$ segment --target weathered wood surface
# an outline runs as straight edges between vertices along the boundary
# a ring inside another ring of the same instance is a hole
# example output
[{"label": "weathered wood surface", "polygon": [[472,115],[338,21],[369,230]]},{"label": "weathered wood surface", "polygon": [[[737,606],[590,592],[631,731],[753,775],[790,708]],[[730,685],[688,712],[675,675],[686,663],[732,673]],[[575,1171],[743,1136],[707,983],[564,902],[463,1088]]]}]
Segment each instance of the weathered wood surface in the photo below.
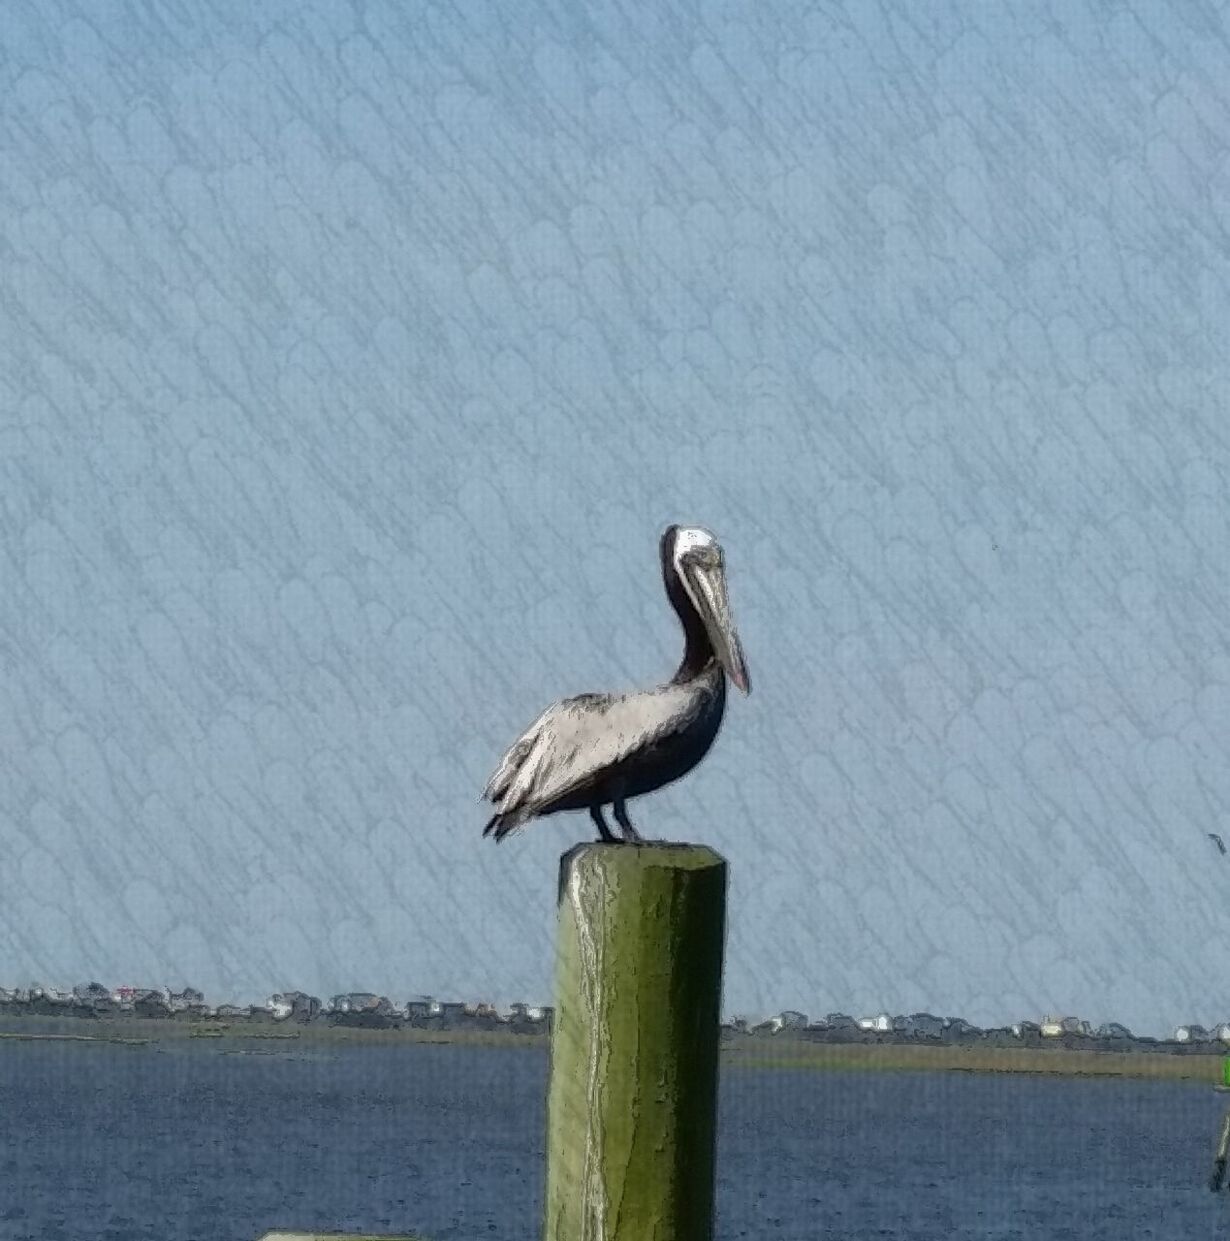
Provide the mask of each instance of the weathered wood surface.
[{"label": "weathered wood surface", "polygon": [[1222,1118],[1209,1185],[1210,1190],[1216,1193],[1220,1190],[1225,1177],[1227,1166],[1227,1161],[1230,1156],[1230,1109]]},{"label": "weathered wood surface", "polygon": [[711,1241],[713,1234],[717,1084],[727,871],[725,860],[707,847],[650,844],[635,846],[594,843],[577,847],[561,859],[556,995],[549,1090],[545,1241]]},{"label": "weathered wood surface", "polygon": [[259,1241],[425,1241],[417,1235],[395,1234],[360,1234],[338,1233],[317,1233],[274,1231],[263,1234]]}]

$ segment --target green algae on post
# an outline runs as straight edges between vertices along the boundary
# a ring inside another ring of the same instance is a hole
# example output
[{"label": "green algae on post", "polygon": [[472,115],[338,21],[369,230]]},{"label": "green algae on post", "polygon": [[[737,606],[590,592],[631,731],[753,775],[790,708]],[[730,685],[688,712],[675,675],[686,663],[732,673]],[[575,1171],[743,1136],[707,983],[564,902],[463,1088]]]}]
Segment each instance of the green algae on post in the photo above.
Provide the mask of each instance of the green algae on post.
[{"label": "green algae on post", "polygon": [[711,1241],[713,1234],[718,1059],[727,867],[711,848],[693,846],[585,844],[561,858],[556,991],[549,1094],[545,1241]]}]

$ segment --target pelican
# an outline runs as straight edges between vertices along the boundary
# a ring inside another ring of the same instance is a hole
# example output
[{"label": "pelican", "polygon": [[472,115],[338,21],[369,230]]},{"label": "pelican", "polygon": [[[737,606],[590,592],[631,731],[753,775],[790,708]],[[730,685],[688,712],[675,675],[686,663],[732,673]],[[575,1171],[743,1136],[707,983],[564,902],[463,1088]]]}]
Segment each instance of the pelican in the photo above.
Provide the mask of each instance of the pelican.
[{"label": "pelican", "polygon": [[743,694],[751,693],[749,675],[727,596],[723,550],[713,534],[704,528],[670,525],[660,538],[660,562],[666,593],[681,622],[686,640],[682,660],[672,679],[654,688],[622,694],[585,693],[553,703],[531,724],[502,757],[482,796],[497,808],[482,833],[499,841],[532,819],[563,811],[588,809],[602,841],[618,843],[603,815],[603,806],[611,805],[625,844],[644,841],[629,819],[625,802],[683,777],[703,759],[717,735],[724,713],[727,675]]}]

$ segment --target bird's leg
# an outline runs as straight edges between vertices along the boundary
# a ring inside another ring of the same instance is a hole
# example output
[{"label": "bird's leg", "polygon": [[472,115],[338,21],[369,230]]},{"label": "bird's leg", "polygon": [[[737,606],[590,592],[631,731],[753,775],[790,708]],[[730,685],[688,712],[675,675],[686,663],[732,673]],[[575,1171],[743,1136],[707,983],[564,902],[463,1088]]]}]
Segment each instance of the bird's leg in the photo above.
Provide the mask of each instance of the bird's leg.
[{"label": "bird's leg", "polygon": [[621,795],[614,799],[614,813],[616,820],[622,831],[625,841],[637,844],[643,843],[643,838],[637,830],[631,823],[628,816],[624,799]]},{"label": "bird's leg", "polygon": [[599,831],[601,840],[610,843],[618,843],[618,839],[611,831],[604,818],[600,804],[595,804],[590,807],[590,815]]}]

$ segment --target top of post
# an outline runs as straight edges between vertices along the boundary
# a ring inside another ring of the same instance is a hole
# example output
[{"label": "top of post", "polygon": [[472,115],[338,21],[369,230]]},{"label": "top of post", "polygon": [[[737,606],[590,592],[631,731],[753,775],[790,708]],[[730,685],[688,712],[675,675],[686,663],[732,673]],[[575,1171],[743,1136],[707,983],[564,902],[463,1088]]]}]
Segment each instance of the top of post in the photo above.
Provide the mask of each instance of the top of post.
[{"label": "top of post", "polygon": [[678,872],[691,872],[726,868],[726,860],[710,846],[684,843],[649,841],[635,844],[588,841],[579,844],[562,854],[560,861],[558,899],[562,900],[571,876],[579,869],[583,872],[601,871],[611,877],[625,877],[650,871],[667,870]]}]

